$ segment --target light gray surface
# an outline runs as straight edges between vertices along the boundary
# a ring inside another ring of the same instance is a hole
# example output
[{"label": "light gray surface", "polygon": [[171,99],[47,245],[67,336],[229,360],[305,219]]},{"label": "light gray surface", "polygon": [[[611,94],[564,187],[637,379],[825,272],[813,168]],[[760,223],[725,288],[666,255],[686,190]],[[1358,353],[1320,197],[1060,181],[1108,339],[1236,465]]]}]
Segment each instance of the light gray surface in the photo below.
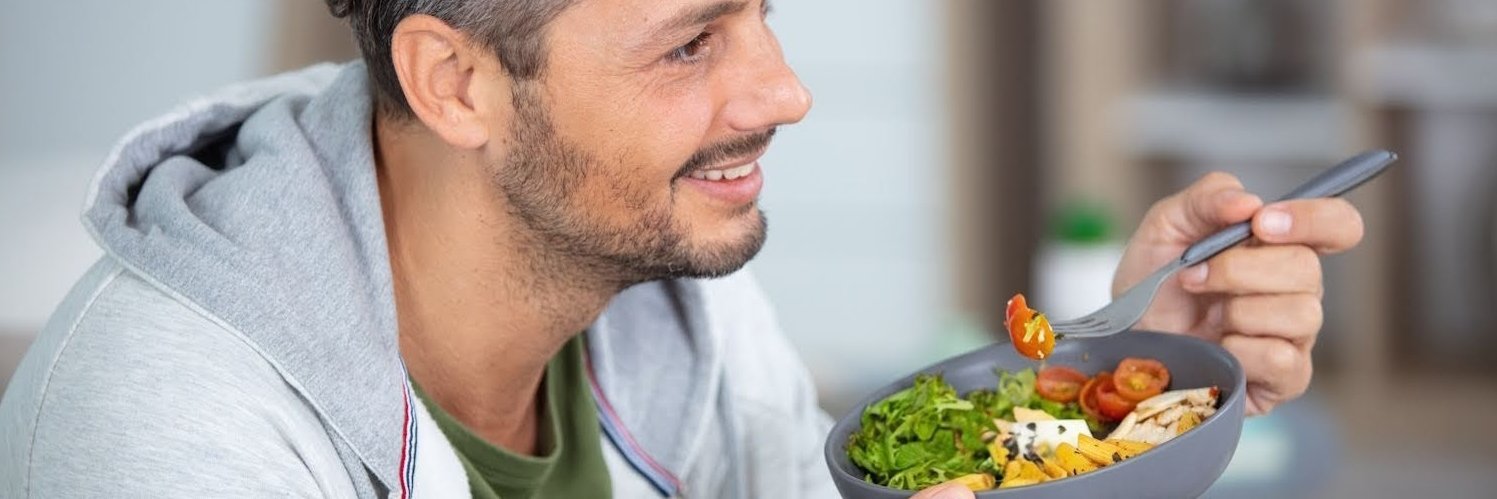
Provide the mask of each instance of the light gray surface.
[{"label": "light gray surface", "polygon": [[0,331],[0,396],[4,393],[6,385],[19,363],[27,348],[33,342],[33,335]]},{"label": "light gray surface", "polygon": [[269,45],[269,25],[276,2],[261,0],[157,0],[122,2],[107,0],[36,1],[0,0],[0,93],[0,105],[6,119],[0,120],[0,157],[33,158],[87,151],[97,153],[96,163],[114,140],[136,123],[158,113],[192,93],[198,93],[259,74]]},{"label": "light gray surface", "polygon": [[[1222,391],[1219,411],[1196,428],[1135,458],[1090,473],[1038,485],[980,493],[979,498],[1015,497],[1038,498],[1105,497],[1195,497],[1203,493],[1223,473],[1237,445],[1243,424],[1245,379],[1240,365],[1230,354],[1217,345],[1181,335],[1134,331],[1102,338],[1060,342],[1049,362],[1073,367],[1088,373],[1113,369],[1124,357],[1150,357],[1161,361],[1171,370],[1172,388],[1220,387]],[[869,484],[844,451],[848,437],[857,430],[863,407],[913,384],[913,374],[870,395],[839,420],[829,436],[825,448],[828,465],[841,494],[847,499],[893,499],[909,497],[913,493]],[[940,372],[960,393],[995,386],[997,379],[994,369],[1015,370],[1036,366],[1034,361],[1019,356],[1009,343],[1000,343],[932,365],[918,372]]]}]

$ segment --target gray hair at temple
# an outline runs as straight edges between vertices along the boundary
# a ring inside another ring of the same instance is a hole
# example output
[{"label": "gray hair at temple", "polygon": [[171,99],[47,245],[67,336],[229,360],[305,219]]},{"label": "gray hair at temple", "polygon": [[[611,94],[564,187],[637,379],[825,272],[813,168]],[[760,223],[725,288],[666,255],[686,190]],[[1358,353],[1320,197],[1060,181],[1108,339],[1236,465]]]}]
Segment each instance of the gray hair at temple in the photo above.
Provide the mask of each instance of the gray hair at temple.
[{"label": "gray hair at temple", "polygon": [[410,118],[411,111],[399,83],[391,58],[391,43],[395,27],[408,16],[424,14],[439,19],[495,52],[505,71],[516,81],[539,79],[543,74],[546,60],[545,27],[575,0],[325,0],[334,17],[347,18],[357,40],[376,91],[380,111],[387,116],[399,119]]}]

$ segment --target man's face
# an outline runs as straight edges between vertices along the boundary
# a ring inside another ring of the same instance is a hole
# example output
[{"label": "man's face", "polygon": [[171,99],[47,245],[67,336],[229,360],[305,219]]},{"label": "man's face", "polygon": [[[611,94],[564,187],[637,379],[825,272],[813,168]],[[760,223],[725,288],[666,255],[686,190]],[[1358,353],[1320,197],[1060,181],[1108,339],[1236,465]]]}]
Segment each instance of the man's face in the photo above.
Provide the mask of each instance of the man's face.
[{"label": "man's face", "polygon": [[587,271],[629,282],[671,277],[700,277],[727,274],[743,266],[762,246],[766,223],[756,201],[764,179],[758,161],[778,125],[799,122],[810,106],[810,96],[784,62],[777,40],[764,21],[767,10],[760,0],[590,0],[576,3],[554,20],[547,30],[548,60],[544,75],[537,81],[519,83],[514,90],[515,120],[510,130],[508,154],[497,161],[495,178],[516,216],[536,233],[545,253],[563,265],[588,265]]}]

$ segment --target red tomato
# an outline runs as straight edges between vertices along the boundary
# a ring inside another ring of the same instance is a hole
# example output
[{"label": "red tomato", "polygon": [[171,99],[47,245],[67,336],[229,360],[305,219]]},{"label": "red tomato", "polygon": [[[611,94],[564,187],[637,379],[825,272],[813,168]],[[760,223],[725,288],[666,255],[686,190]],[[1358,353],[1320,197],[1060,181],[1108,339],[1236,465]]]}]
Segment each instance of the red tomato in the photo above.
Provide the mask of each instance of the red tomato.
[{"label": "red tomato", "polygon": [[[1095,390],[1096,405],[1097,409],[1104,418],[1103,420],[1110,422],[1119,421],[1128,415],[1136,406],[1137,402],[1125,398],[1118,393],[1114,382],[1099,383]],[[1113,375],[1112,380],[1117,379]]]},{"label": "red tomato", "polygon": [[1049,356],[1054,346],[1054,333],[1046,317],[1029,308],[1022,294],[1019,294],[1009,301],[1006,312],[1006,325],[1015,349],[1022,355],[1037,360],[1042,360]]},{"label": "red tomato", "polygon": [[[1021,305],[1024,303],[1022,295],[1018,295],[1015,299],[1009,302],[1009,310],[1006,314],[1005,320],[1006,328],[1012,333],[1017,330],[1022,338],[1023,328],[1025,324],[1032,320],[1035,311],[1023,306],[1015,307],[1015,302]],[[1020,342],[1015,339],[1015,343]]]},{"label": "red tomato", "polygon": [[1154,359],[1132,358],[1127,358],[1120,362],[1114,373],[1113,380],[1116,392],[1122,397],[1136,403],[1163,392],[1170,382],[1170,376],[1169,372],[1162,363]]},{"label": "red tomato", "polygon": [[1101,413],[1097,395],[1098,387],[1102,385],[1112,385],[1112,374],[1109,372],[1101,372],[1086,382],[1083,386],[1079,394],[1078,401],[1084,413],[1095,420],[1105,422],[1110,420]]},{"label": "red tomato", "polygon": [[1061,366],[1050,366],[1038,372],[1036,384],[1036,390],[1039,395],[1049,400],[1064,403],[1075,401],[1078,397],[1083,385],[1088,379],[1084,374],[1072,368]]},{"label": "red tomato", "polygon": [[1026,299],[1022,293],[1016,295],[1008,301],[1005,316],[1005,322],[1013,318],[1018,313],[1021,311],[1030,311]]}]

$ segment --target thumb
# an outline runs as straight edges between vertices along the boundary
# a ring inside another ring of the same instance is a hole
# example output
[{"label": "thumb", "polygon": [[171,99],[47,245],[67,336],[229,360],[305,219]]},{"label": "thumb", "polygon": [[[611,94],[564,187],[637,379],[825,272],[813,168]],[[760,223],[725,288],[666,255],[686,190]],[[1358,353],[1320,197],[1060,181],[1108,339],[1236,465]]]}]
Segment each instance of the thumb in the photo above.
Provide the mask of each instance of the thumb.
[{"label": "thumb", "polygon": [[1192,243],[1213,233],[1228,225],[1248,220],[1264,205],[1263,201],[1256,195],[1246,192],[1242,184],[1236,177],[1226,173],[1214,172],[1203,177],[1181,192],[1162,201],[1151,210],[1151,216],[1157,218],[1157,222],[1162,224],[1167,236],[1177,242]]}]

